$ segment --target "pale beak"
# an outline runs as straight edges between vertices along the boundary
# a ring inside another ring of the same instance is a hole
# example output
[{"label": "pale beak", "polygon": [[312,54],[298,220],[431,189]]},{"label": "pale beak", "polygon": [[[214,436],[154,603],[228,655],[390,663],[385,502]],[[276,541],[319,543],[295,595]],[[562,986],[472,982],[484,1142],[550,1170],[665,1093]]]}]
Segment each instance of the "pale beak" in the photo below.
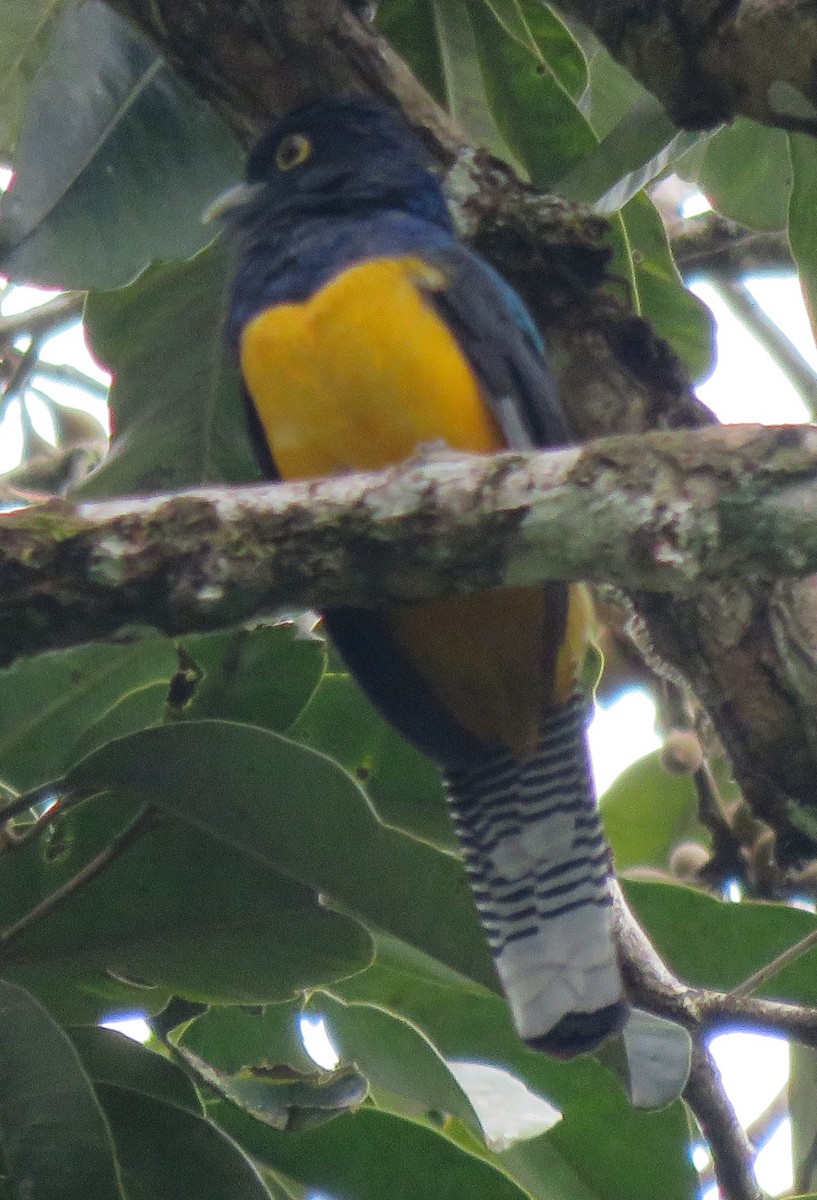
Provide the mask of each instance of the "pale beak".
[{"label": "pale beak", "polygon": [[253,183],[241,182],[224,191],[211,202],[202,213],[201,220],[204,224],[224,219],[226,215],[234,209],[242,206],[253,200],[263,188],[264,184],[259,182]]}]

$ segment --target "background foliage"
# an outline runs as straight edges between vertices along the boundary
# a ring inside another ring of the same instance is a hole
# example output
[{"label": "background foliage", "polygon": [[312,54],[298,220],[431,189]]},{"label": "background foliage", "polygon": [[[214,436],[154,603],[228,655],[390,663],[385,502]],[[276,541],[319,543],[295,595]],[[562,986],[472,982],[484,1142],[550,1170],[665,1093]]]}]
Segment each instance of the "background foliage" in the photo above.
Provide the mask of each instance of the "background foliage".
[{"label": "background foliage", "polygon": [[[513,1033],[455,854],[435,770],[380,721],[315,630],[284,622],[169,640],[148,629],[125,629],[116,641],[42,656],[0,671],[0,772],[8,801],[21,809],[0,846],[0,1196],[226,1200],[297,1197],[318,1188],[345,1200],[416,1198],[687,1200],[698,1187],[688,1152],[696,1134],[680,1099],[655,1112],[632,1108],[623,1081],[601,1057],[560,1064],[526,1050]],[[13,282],[84,291],[88,345],[114,377],[110,398],[115,439],[97,471],[76,481],[74,452],[99,456],[100,431],[51,395],[36,341],[6,338],[3,409],[34,391],[50,405],[59,444],[45,447],[24,410],[25,456],[14,482],[24,492],[44,477],[89,498],[256,478],[230,360],[220,338],[229,261],[198,214],[241,171],[242,151],[231,132],[139,36],[99,0],[6,0],[0,56],[0,153],[16,173],[0,222],[0,270]],[[652,98],[583,31],[570,28],[540,0],[383,0],[377,23],[436,98],[459,120],[472,140],[508,160],[535,185],[590,203],[610,216],[617,279],[699,379],[713,364],[710,315],[681,282],[659,214],[644,188],[672,169],[701,187],[719,212],[754,230],[786,231],[808,296],[817,276],[812,214],[814,143],[742,120],[709,135],[678,131]],[[664,873],[629,885],[630,901],[670,964],[692,983],[728,989],[814,927],[813,916],[778,905],[729,905],[670,879],[671,854],[679,841],[702,838],[692,783],[650,757],[633,766],[602,799],[618,864]],[[502,1150],[491,1146],[450,1062],[481,1059],[506,1069],[559,1108],[563,1119],[549,1131]],[[317,1071],[297,1035],[302,1011],[324,1013],[341,1059],[336,1071]],[[817,1006],[814,958],[804,958],[771,983],[769,993]],[[153,1039],[141,1047],[96,1026],[99,1019],[128,1009],[152,1016]],[[113,846],[112,862],[76,889],[71,882]],[[78,800],[45,818],[49,802],[67,789]],[[60,888],[65,894],[36,921],[28,917]]]}]

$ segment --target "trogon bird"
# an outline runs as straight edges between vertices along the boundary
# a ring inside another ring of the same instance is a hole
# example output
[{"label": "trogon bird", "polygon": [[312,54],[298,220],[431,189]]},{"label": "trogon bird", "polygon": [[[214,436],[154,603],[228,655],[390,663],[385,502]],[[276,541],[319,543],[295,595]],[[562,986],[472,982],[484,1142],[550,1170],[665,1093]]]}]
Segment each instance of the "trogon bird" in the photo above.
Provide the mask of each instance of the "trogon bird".
[{"label": "trogon bird", "polygon": [[[301,107],[265,133],[248,157],[247,182],[231,190],[219,205],[239,244],[226,331],[239,357],[256,445],[269,477],[293,480],[384,468],[436,444],[474,453],[565,444],[569,435],[537,332],[520,298],[489,264],[458,241],[439,184],[427,166],[422,145],[400,112],[362,97],[340,96]],[[601,828],[588,768],[585,731],[589,703],[579,683],[592,617],[583,587],[558,583],[370,611],[336,607],[322,613],[329,634],[360,686],[392,725],[442,769],[476,904],[517,1029],[530,1046],[564,1058],[588,1050],[622,1026],[627,1013],[611,931],[610,854]]]}]

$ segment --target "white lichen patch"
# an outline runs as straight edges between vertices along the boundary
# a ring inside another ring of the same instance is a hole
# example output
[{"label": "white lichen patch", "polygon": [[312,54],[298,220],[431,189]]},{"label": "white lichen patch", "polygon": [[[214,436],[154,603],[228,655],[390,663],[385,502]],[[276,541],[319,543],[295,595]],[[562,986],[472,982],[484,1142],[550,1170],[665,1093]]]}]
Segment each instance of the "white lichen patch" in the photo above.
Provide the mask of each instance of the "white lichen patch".
[{"label": "white lichen patch", "polygon": [[196,599],[203,605],[216,604],[222,601],[225,597],[225,590],[223,586],[215,584],[207,584],[196,590]]}]

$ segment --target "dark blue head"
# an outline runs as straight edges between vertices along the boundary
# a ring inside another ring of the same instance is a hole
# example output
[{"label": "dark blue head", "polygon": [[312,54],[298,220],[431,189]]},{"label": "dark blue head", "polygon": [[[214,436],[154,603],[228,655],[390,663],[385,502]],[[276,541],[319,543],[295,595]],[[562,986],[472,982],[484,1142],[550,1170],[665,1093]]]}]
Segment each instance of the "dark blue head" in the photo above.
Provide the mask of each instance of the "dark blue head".
[{"label": "dark blue head", "polygon": [[450,229],[450,219],[438,183],[426,165],[427,158],[420,140],[399,111],[365,97],[344,95],[300,107],[264,133],[252,151],[247,162],[247,184],[226,195],[222,209],[240,228],[273,230],[303,217],[345,215],[385,208],[401,209]]}]

